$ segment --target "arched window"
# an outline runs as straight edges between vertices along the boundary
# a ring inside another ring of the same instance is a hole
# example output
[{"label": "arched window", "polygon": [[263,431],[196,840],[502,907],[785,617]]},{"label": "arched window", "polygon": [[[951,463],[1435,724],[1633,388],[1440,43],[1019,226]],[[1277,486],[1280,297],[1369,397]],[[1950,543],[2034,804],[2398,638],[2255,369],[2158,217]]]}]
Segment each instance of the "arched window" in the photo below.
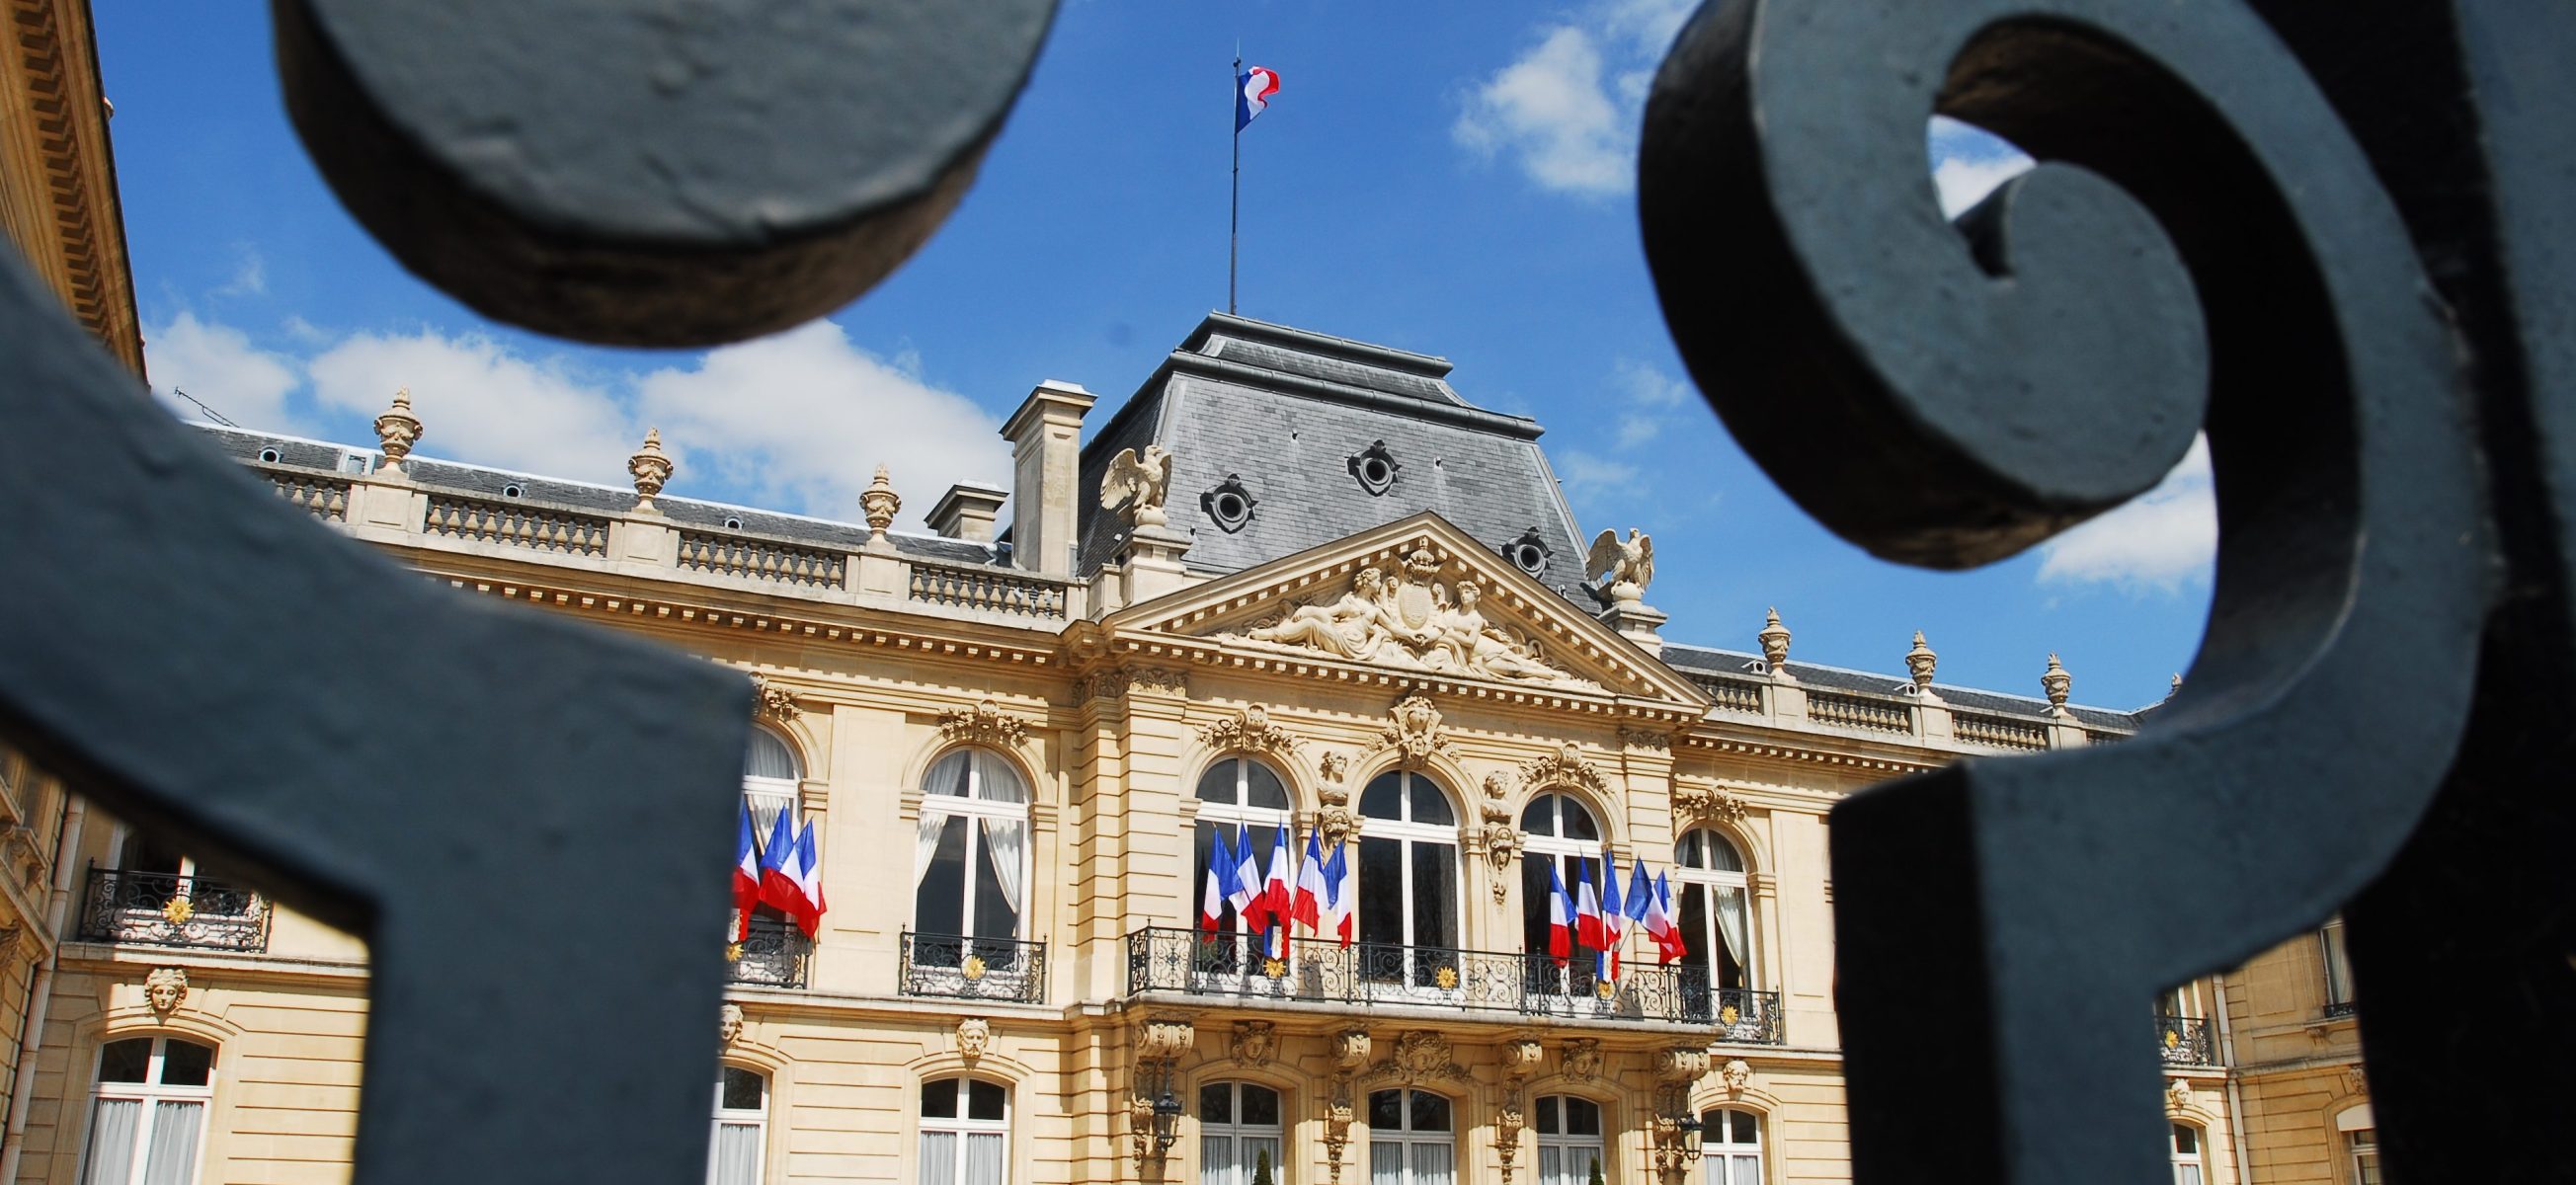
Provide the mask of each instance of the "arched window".
[{"label": "arched window", "polygon": [[1257,1084],[1219,1082],[1202,1085],[1199,1094],[1199,1119],[1201,1138],[1200,1185],[1252,1185],[1265,1158],[1274,1185],[1288,1185],[1289,1179],[1282,1155],[1284,1134],[1280,1094]]},{"label": "arched window", "polygon": [[[1199,803],[1195,834],[1195,861],[1188,902],[1194,920],[1199,899],[1195,891],[1206,882],[1216,838],[1221,832],[1231,854],[1248,841],[1263,872],[1267,873],[1270,851],[1279,827],[1292,824],[1289,797],[1282,779],[1264,763],[1244,757],[1228,757],[1213,764],[1200,779],[1197,789]],[[1221,908],[1221,931],[1247,931],[1230,903]],[[1233,943],[1210,953],[1232,965]]]},{"label": "arched window", "polygon": [[1706,1111],[1702,1116],[1702,1163],[1705,1173],[1705,1185],[1760,1185],[1763,1180],[1759,1116],[1749,1111],[1726,1108]]},{"label": "arched window", "polygon": [[927,773],[916,836],[916,884],[914,963],[926,966],[960,966],[970,953],[994,970],[1016,967],[1029,861],[1028,788],[1015,768],[997,752],[962,748],[941,758]]},{"label": "arched window", "polygon": [[1359,844],[1358,903],[1360,941],[1379,949],[1362,955],[1362,973],[1380,981],[1397,980],[1416,987],[1449,990],[1458,983],[1457,945],[1460,902],[1457,817],[1445,792],[1427,776],[1392,769],[1375,777],[1362,792],[1359,812],[1366,819]]},{"label": "arched window", "polygon": [[1008,1109],[1006,1088],[996,1083],[971,1078],[947,1078],[925,1081],[921,1087],[918,1185],[1005,1185],[1007,1178]]},{"label": "arched window", "polygon": [[2175,1122],[2171,1127],[2171,1162],[2174,1185],[2202,1185],[2205,1179],[2201,1136],[2198,1128]]},{"label": "arched window", "polygon": [[2334,1127],[2344,1139],[2351,1167],[2353,1185],[2381,1185],[2382,1179],[2373,1108],[2365,1103],[2344,1109],[2334,1116]]},{"label": "arched window", "polygon": [[1596,964],[1577,943],[1568,942],[1571,954],[1566,968],[1558,969],[1551,954],[1551,869],[1571,900],[1584,879],[1592,876],[1602,854],[1600,829],[1589,810],[1568,795],[1546,792],[1533,797],[1521,816],[1524,851],[1521,876],[1524,917],[1524,950],[1528,956],[1530,989],[1585,997],[1595,989]]},{"label": "arched window", "polygon": [[1453,1125],[1450,1102],[1443,1096],[1420,1090],[1392,1089],[1371,1092],[1369,1100],[1370,1152],[1368,1185],[1453,1185],[1455,1178]]},{"label": "arched window", "polygon": [[756,840],[766,843],[779,815],[792,809],[797,799],[802,772],[794,751],[784,738],[766,728],[754,727],[744,760],[743,793],[752,818]]},{"label": "arched window", "polygon": [[1538,1141],[1539,1185],[1588,1185],[1596,1165],[1602,1166],[1605,1179],[1610,1179],[1604,1159],[1602,1115],[1599,1104],[1571,1096],[1543,1096],[1537,1100],[1534,1119]]},{"label": "arched window", "polygon": [[1701,971],[1715,990],[1742,989],[1752,986],[1748,898],[1743,860],[1735,847],[1719,834],[1705,829],[1690,831],[1676,844],[1673,876],[1686,948],[1683,964]]},{"label": "arched window", "polygon": [[732,1065],[720,1066],[716,1082],[707,1178],[709,1185],[759,1185],[763,1169],[768,1095],[768,1079],[756,1071]]},{"label": "arched window", "polygon": [[107,1042],[100,1053],[83,1181],[88,1185],[191,1185],[196,1179],[207,1108],[212,1095],[213,1047],[172,1037],[135,1037]]}]

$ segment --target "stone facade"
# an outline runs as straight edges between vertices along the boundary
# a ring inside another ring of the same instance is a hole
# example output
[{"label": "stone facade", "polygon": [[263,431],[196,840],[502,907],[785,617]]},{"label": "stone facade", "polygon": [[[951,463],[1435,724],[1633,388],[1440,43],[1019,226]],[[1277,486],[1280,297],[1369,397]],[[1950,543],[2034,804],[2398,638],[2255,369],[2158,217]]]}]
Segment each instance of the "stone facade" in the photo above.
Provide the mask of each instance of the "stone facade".
[{"label": "stone facade", "polygon": [[[1771,1182],[1847,1180],[1825,812],[1858,788],[1967,756],[2117,741],[2143,717],[2068,704],[2064,668],[2033,663],[2035,697],[1932,686],[1930,665],[1891,647],[1891,676],[1795,663],[1778,617],[1699,626],[1741,635],[1741,651],[1665,641],[1628,599],[1586,596],[1503,511],[1474,528],[1399,504],[1327,541],[1225,564],[1196,561],[1190,533],[1147,533],[1129,495],[1076,488],[1100,449],[1162,447],[1131,432],[1073,454],[1089,395],[1049,382],[1009,422],[1041,556],[1013,552],[973,513],[936,538],[887,530],[905,474],[888,473],[864,524],[826,524],[670,496],[668,465],[638,465],[633,492],[449,465],[427,458],[210,428],[208,438],[325,526],[508,611],[557,613],[699,654],[760,680],[745,802],[813,823],[830,907],[812,941],[765,916],[740,943],[708,936],[734,983],[713,1028],[726,1064],[763,1082],[759,1104],[711,1114],[763,1180],[979,1181],[974,1139],[999,1136],[1011,1185],[1146,1179],[1243,1185],[1217,1158],[1274,1154],[1278,1182],[1364,1182],[1374,1144],[1446,1147],[1453,1180],[1508,1184],[1595,1156],[1609,1181],[1701,1181],[1732,1157]],[[228,885],[95,812],[64,858],[73,908],[27,1096],[15,1181],[74,1185],[96,1132],[103,1049],[145,1038],[213,1049],[195,1181],[336,1182],[348,1174],[368,985],[363,944]],[[2240,1146],[2258,1167],[2330,1162],[2337,1070],[2285,1049],[2310,1037],[2293,945],[2159,1007],[2169,1103],[2206,1181],[2239,1181]],[[1361,946],[1302,939],[1281,956],[1198,934],[1201,832],[1276,821],[1358,844]],[[1669,969],[1634,935],[1615,984],[1533,954],[1529,876],[1606,848],[1624,873],[1639,856],[1741,922],[1700,909],[1692,958]],[[1385,1123],[1405,1091],[1436,1097],[1448,1130]],[[925,1096],[951,1078],[1000,1088],[1001,1117],[974,1115],[969,1094]],[[1382,452],[1435,468],[1393,425],[1357,424]],[[1400,493],[1409,478],[1335,458],[1333,473]],[[436,395],[418,392],[408,414],[435,432]],[[1370,843],[1411,845],[1395,864],[1372,864]],[[1462,401],[1439,412],[1458,433],[1477,423]],[[1691,1154],[1679,1116],[1710,1124]],[[15,985],[36,961],[3,963]]]}]

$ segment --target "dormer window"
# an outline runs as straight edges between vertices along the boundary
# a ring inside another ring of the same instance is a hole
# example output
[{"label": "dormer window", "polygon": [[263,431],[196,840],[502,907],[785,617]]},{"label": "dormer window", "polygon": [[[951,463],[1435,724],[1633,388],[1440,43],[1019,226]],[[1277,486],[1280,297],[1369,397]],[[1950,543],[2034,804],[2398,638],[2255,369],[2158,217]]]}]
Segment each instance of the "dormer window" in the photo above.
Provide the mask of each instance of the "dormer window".
[{"label": "dormer window", "polygon": [[1348,458],[1348,469],[1367,492],[1374,496],[1382,496],[1390,489],[1401,467],[1383,440],[1373,441],[1368,448]]},{"label": "dormer window", "polygon": [[506,499],[518,499],[522,497],[523,487],[517,483],[509,483],[502,486],[501,496]]},{"label": "dormer window", "polygon": [[1503,553],[1516,567],[1533,576],[1544,575],[1551,552],[1537,528],[1533,527],[1503,547]]},{"label": "dormer window", "polygon": [[263,448],[258,455],[258,460],[263,463],[274,464],[281,462],[281,455],[278,449],[272,448]]},{"label": "dormer window", "polygon": [[1258,503],[1235,474],[1229,474],[1218,486],[1201,494],[1201,508],[1219,529],[1227,533],[1237,532],[1248,524]]}]

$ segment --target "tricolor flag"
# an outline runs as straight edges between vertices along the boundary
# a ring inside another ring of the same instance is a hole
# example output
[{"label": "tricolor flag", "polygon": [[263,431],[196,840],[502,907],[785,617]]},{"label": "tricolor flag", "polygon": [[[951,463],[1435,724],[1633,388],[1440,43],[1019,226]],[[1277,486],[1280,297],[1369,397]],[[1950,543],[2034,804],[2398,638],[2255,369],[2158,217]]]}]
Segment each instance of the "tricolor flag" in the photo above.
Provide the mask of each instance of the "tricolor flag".
[{"label": "tricolor flag", "polygon": [[747,940],[749,919],[761,900],[762,877],[756,851],[753,826],[747,802],[741,806],[738,831],[738,856],[732,879],[732,893],[737,914],[734,942]]},{"label": "tricolor flag", "polygon": [[1203,941],[1214,941],[1223,920],[1222,916],[1230,895],[1234,860],[1221,829],[1211,827],[1212,842],[1202,903],[1200,926],[1203,932]]},{"label": "tricolor flag", "polygon": [[799,899],[794,915],[801,929],[810,940],[818,935],[820,919],[827,908],[820,883],[820,862],[811,821],[807,819],[800,831],[790,869]]},{"label": "tricolor flag", "polygon": [[1347,948],[1355,941],[1356,877],[1356,861],[1348,857],[1348,840],[1337,845],[1324,867],[1324,879],[1329,889],[1327,905],[1327,928],[1338,937],[1340,946]]},{"label": "tricolor flag", "polygon": [[1292,893],[1294,849],[1284,822],[1277,826],[1269,856],[1268,873],[1263,885],[1261,908],[1270,929],[1284,928],[1292,919]]},{"label": "tricolor flag", "polygon": [[1290,910],[1293,920],[1307,927],[1310,933],[1319,931],[1324,923],[1324,904],[1331,894],[1326,880],[1318,833],[1310,830],[1308,842],[1297,872]]},{"label": "tricolor flag", "polygon": [[1557,861],[1551,857],[1546,861],[1550,879],[1549,892],[1549,952],[1560,969],[1566,966],[1571,955],[1574,921],[1574,911],[1558,873]]},{"label": "tricolor flag", "polygon": [[792,915],[798,898],[797,887],[787,863],[796,844],[790,810],[781,810],[762,854],[760,862],[760,902]]},{"label": "tricolor flag", "polygon": [[1267,108],[1269,99],[1279,91],[1280,81],[1278,73],[1266,67],[1252,66],[1238,75],[1236,93],[1236,112],[1235,129],[1238,133]]},{"label": "tricolor flag", "polygon": [[1615,982],[1620,972],[1620,946],[1625,920],[1614,861],[1605,847],[1602,858],[1595,867],[1595,874],[1599,884],[1602,941],[1596,961],[1596,973],[1601,978]]},{"label": "tricolor flag", "polygon": [[1258,909],[1262,879],[1259,868],[1250,850],[1248,833],[1239,825],[1234,847],[1235,868],[1227,888],[1227,900],[1235,909],[1245,928],[1256,930],[1260,928]]},{"label": "tricolor flag", "polygon": [[1576,939],[1582,946],[1598,951],[1607,946],[1594,878],[1587,862],[1578,858],[1577,877],[1578,884],[1574,922]]},{"label": "tricolor flag", "polygon": [[1676,917],[1668,877],[1658,873],[1648,907],[1647,927],[1658,948],[1662,965],[1669,965],[1687,953],[1686,943]]}]

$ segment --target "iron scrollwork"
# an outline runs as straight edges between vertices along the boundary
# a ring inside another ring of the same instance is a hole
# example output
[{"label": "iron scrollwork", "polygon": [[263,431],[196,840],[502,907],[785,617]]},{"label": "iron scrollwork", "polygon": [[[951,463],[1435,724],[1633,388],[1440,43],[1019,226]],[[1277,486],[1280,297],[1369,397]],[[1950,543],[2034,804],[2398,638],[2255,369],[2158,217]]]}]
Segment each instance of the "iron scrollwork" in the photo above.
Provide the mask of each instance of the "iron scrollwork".
[{"label": "iron scrollwork", "polygon": [[[1856,1174],[1866,1180],[2151,1181],[2165,1174],[2155,1058],[2133,1034],[2139,1002],[2303,930],[2392,868],[2346,912],[2391,1178],[2477,1181],[2570,1167],[2533,1135],[2576,1101],[2576,1072],[2508,1101],[2442,1084],[2513,1077],[2576,1046],[2576,991],[2568,982],[2571,807],[2540,799],[2576,762],[2554,712],[2566,699],[2576,521],[2560,510],[2575,461],[2567,326],[2516,307],[2562,308],[2576,236],[2559,209],[2576,90],[2549,61],[2576,43],[2576,15],[2542,6],[2366,5],[2367,12],[2221,0],[1971,0],[1928,6],[1854,0],[1730,0],[1705,6],[1678,38],[1650,93],[1640,168],[1642,229],[1667,320],[1698,384],[1749,452],[1809,514],[1878,556],[1958,568],[2010,555],[2149,488],[2205,430],[2219,494],[2219,555],[2209,629],[2186,688],[2126,745],[2022,757],[1974,759],[1855,796],[1834,810],[1831,845]],[[1924,119],[1937,110],[1998,132],[2043,162],[1949,224],[1924,177]],[[2428,933],[2478,966],[2491,1008],[2459,1009],[2436,1024],[2388,1010],[2461,966],[2422,948]],[[1922,1059],[1914,1040],[1927,1013],[1966,1025],[1961,1058]],[[1968,1138],[1914,1101],[1962,1086],[1979,1103]],[[1963,904],[1958,926],[1920,926],[1925,895]],[[1965,1161],[1923,1162],[1927,1139],[1962,1149]],[[2204,842],[2166,842],[2174,818]],[[2490,921],[2495,901],[2534,903]]]}]

